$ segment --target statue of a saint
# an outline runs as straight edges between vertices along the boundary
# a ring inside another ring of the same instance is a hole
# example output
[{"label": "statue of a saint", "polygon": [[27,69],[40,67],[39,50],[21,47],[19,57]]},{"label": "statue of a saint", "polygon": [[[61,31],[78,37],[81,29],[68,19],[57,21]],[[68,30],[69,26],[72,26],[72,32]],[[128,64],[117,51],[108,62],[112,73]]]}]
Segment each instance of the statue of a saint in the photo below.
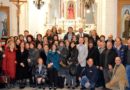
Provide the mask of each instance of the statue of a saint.
[{"label": "statue of a saint", "polygon": [[2,21],[3,26],[2,35],[3,36],[7,36],[7,19],[3,20],[5,21]]},{"label": "statue of a saint", "polygon": [[123,35],[124,38],[128,38],[130,35],[129,36],[130,32],[130,15],[129,10],[126,10],[124,16],[124,24],[123,22],[124,26],[124,30]]},{"label": "statue of a saint", "polygon": [[67,19],[74,19],[75,17],[74,7],[73,3],[70,3],[68,7],[68,10]]}]

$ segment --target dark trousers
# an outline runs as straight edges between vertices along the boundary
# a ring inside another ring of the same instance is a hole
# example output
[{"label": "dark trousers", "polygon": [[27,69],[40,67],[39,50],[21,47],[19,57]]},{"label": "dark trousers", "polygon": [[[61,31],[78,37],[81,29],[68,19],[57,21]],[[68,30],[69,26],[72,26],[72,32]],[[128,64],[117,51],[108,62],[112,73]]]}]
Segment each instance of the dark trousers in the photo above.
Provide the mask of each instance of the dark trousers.
[{"label": "dark trousers", "polygon": [[81,76],[82,70],[86,67],[81,67],[80,63],[77,68],[76,81],[77,85],[79,85],[79,77]]},{"label": "dark trousers", "polygon": [[54,68],[49,68],[48,71],[49,84],[51,86],[55,85],[53,86],[56,87],[57,87],[58,77],[58,71]]},{"label": "dark trousers", "polygon": [[30,86],[34,86],[35,84],[35,78],[33,73],[34,67],[30,66],[28,70],[28,75]]},{"label": "dark trousers", "polygon": [[110,81],[112,76],[112,72],[111,72],[107,69],[103,69],[104,78],[105,82],[105,84],[109,82]]},{"label": "dark trousers", "polygon": [[104,77],[103,70],[98,69],[98,79],[96,83],[96,87],[101,87],[101,86],[105,87],[105,82]]}]

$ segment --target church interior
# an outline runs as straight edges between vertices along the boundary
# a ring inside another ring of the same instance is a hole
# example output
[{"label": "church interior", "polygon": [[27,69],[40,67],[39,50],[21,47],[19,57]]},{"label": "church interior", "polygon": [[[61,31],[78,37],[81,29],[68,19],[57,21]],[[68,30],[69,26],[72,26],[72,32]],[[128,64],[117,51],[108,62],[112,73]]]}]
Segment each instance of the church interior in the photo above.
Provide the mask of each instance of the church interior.
[{"label": "church interior", "polygon": [[[1,88],[3,78],[1,73],[4,69],[3,68],[3,61],[6,56],[6,52],[8,52],[8,51],[7,47],[11,48],[13,40],[17,49],[16,48],[15,57],[9,57],[12,58],[16,58],[21,57],[22,59],[22,55],[17,57],[18,49],[22,50],[22,46],[20,45],[24,42],[25,46],[23,45],[26,49],[26,45],[30,49],[31,45],[38,48],[44,48],[44,46],[48,45],[49,50],[50,50],[54,48],[58,48],[58,44],[60,45],[63,39],[65,46],[67,42],[70,43],[70,48],[74,40],[77,46],[78,52],[79,50],[80,53],[77,55],[77,60],[79,60],[79,55],[81,52],[80,51],[81,48],[78,48],[78,44],[82,43],[82,39],[80,43],[80,38],[81,40],[83,36],[84,38],[84,45],[86,45],[87,44],[87,48],[89,48],[89,44],[93,41],[93,45],[99,49],[98,45],[98,41],[102,44],[104,42],[106,46],[105,48],[107,49],[107,42],[109,38],[112,38],[113,42],[112,43],[114,48],[117,37],[127,48],[127,44],[130,44],[130,0],[0,0],[0,86],[0,90],[37,90],[37,88],[33,88],[28,85],[24,86],[24,88],[19,88],[19,82],[23,84],[22,81],[23,81],[23,83],[25,78],[21,80],[21,82],[16,80],[15,81],[16,86],[12,88],[5,86]],[[72,87],[72,89],[65,87],[61,89],[54,87],[54,88],[54,90],[85,90],[130,90],[130,88],[128,89],[106,89],[106,85],[105,87],[104,85],[105,89],[100,88],[80,89],[80,85],[77,87]],[[22,70],[20,73],[17,69],[24,70],[21,67],[26,67],[25,61],[22,62],[21,58],[20,61],[21,59],[20,67],[18,66],[19,61],[17,59],[15,62],[15,70],[15,74],[17,77],[17,72],[22,74]],[[89,41],[89,36],[93,38],[92,34],[98,35],[100,40],[95,41],[97,42],[94,42],[97,37],[96,37],[92,40]],[[47,68],[54,65],[56,63],[51,61],[50,62],[47,66]],[[49,89],[47,88],[38,88],[38,90],[49,90],[53,90],[51,86]],[[41,46],[39,45],[40,41],[36,42],[36,41],[38,37],[40,38],[41,37],[42,44]],[[28,64],[27,65],[29,69],[29,65],[31,61],[30,60],[32,59],[28,58],[26,60]],[[130,48],[129,50],[128,48],[128,52],[126,57],[130,56]],[[77,35],[81,32],[86,34],[84,34],[84,36]],[[44,52],[46,56],[47,60],[48,60],[49,55]],[[85,44],[85,37],[87,37],[88,42]],[[94,52],[90,53],[89,49],[87,49],[88,51],[88,56]],[[106,58],[108,53],[106,50],[106,56],[103,60],[107,60]],[[118,53],[118,48],[117,51],[117,56],[123,55]],[[47,35],[50,35],[51,32],[52,36],[48,38]],[[80,68],[81,74],[82,72],[82,64]],[[56,72],[55,70],[50,73],[54,72],[54,77]],[[93,60],[94,64],[95,64],[94,60],[94,56],[92,56]],[[78,65],[83,62],[79,61]],[[108,68],[112,67],[113,64],[108,67]],[[4,48],[2,52],[1,47]],[[57,51],[59,55],[61,52]],[[101,67],[97,65],[98,69],[99,68]],[[32,39],[33,43],[32,43],[30,39]],[[86,59],[90,59],[87,56]],[[72,84],[74,84],[74,81],[72,81]],[[25,40],[25,36],[26,38],[28,40]],[[54,42],[55,44],[53,48],[53,46]],[[90,63],[86,61],[85,63]],[[54,85],[55,87],[55,82],[54,80]],[[33,40],[34,37],[36,40]],[[74,52],[75,54],[76,56],[76,52]],[[76,79],[77,81],[77,77],[76,75]],[[30,82],[30,78],[29,81],[26,82]],[[130,79],[128,82],[130,83]],[[73,35],[74,33],[74,36],[70,36]],[[37,53],[33,54],[36,55]],[[53,33],[56,32],[55,34]],[[68,35],[67,37],[65,36]],[[121,50],[123,53],[122,49]],[[44,60],[43,61],[45,64]],[[68,65],[71,63],[67,64]],[[59,74],[58,70],[57,71]],[[128,46],[129,49],[129,45]]]},{"label": "church interior", "polygon": [[[122,18],[121,11],[123,10],[127,10],[125,9],[130,7],[128,6],[130,5],[122,6],[123,3],[129,4],[129,0],[46,0],[1,0],[0,9],[6,11],[7,9],[8,19],[8,35],[11,36],[15,36],[19,34],[23,34],[24,30],[29,30],[31,34],[35,36],[37,32],[38,33],[45,34],[46,30],[51,28],[52,26],[56,26],[57,28],[61,28],[63,31],[63,33],[67,32],[67,27],[72,26],[75,32],[78,31],[78,28],[83,27],[86,33],[87,31],[87,33],[92,29],[96,29],[98,33],[98,34],[107,36],[110,34],[112,34],[114,36],[118,35],[121,36],[121,34],[123,31],[120,26],[121,26],[121,22],[120,22]],[[0,20],[2,21],[2,11],[1,14]],[[1,30],[2,28],[2,22],[1,24]],[[73,10],[71,10],[72,7]],[[72,6],[71,4],[72,2]]]}]

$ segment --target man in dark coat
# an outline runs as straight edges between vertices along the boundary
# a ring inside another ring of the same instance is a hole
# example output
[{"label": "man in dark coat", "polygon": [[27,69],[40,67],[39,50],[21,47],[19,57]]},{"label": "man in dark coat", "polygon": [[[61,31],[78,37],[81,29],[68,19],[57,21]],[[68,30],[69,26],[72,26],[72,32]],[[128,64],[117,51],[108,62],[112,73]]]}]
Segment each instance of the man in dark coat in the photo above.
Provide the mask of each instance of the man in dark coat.
[{"label": "man in dark coat", "polygon": [[89,35],[83,32],[83,28],[79,28],[79,33],[77,35],[77,39],[78,41],[80,37],[88,37],[89,39]]},{"label": "man in dark coat", "polygon": [[126,71],[128,83],[128,87],[127,90],[130,90],[130,38],[129,36],[127,43],[126,58]]},{"label": "man in dark coat", "polygon": [[116,51],[119,57],[121,58],[123,66],[124,65],[126,65],[126,56],[125,58],[126,54],[126,47],[127,46],[123,45],[122,40],[120,37],[118,37],[115,39],[115,43],[114,48]]},{"label": "man in dark coat", "polygon": [[103,69],[104,77],[106,83],[110,80],[111,76],[111,71],[115,64],[114,60],[115,62],[115,57],[117,57],[117,53],[116,52],[113,48],[113,45],[111,41],[108,41],[107,43],[107,47],[104,53],[101,57],[100,60],[101,58],[101,66],[99,66]]},{"label": "man in dark coat", "polygon": [[68,40],[71,41],[73,36],[74,35],[75,35],[73,31],[73,28],[72,27],[68,27],[68,31],[66,35],[65,33],[64,40]]},{"label": "man in dark coat", "polygon": [[83,69],[82,73],[81,74],[81,80],[82,90],[86,90],[86,88],[90,88],[90,90],[95,90],[95,85],[97,81],[98,77],[97,69],[95,65],[94,67],[94,63],[92,58],[89,58],[87,61],[87,67]]},{"label": "man in dark coat", "polygon": [[105,82],[103,72],[102,61],[104,60],[102,60],[105,54],[105,48],[106,50],[105,45],[106,45],[105,41],[99,40],[99,42],[98,49],[100,54],[99,55],[99,64],[98,71],[99,75],[96,85],[98,87],[105,87]]}]

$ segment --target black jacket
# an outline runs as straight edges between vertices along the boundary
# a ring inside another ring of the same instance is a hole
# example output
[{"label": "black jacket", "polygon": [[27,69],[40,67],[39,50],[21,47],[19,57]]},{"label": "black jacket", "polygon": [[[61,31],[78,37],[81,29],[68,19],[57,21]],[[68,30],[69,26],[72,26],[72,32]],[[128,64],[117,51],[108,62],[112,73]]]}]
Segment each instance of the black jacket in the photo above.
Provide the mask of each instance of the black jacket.
[{"label": "black jacket", "polygon": [[[107,54],[107,49],[106,49],[103,54],[101,58],[101,66],[107,68],[108,68],[108,66],[109,64],[113,66],[114,68],[115,62],[115,58],[118,56],[115,50],[114,49],[110,49],[108,55]],[[107,58],[107,61],[105,61],[106,59],[104,58]],[[106,63],[106,64],[105,65],[105,63]]]},{"label": "black jacket", "polygon": [[40,41],[36,39],[35,41],[36,47],[37,47],[39,43],[42,44],[43,44],[43,41],[42,40]]},{"label": "black jacket", "polygon": [[45,67],[47,64],[46,63],[47,59],[47,55],[43,49],[40,49],[39,52],[39,58],[40,56],[43,60]]},{"label": "black jacket", "polygon": [[68,59],[69,55],[69,50],[65,47],[59,47],[58,50],[60,53],[60,59],[64,60]]},{"label": "black jacket", "polygon": [[78,63],[78,53],[79,53],[76,47],[72,48],[70,48],[70,49],[69,53],[70,51],[69,62],[76,64]]},{"label": "black jacket", "polygon": [[91,36],[90,35],[89,39],[93,40],[94,44],[94,46],[97,46],[97,41],[100,39],[98,35],[97,35],[95,39]]},{"label": "black jacket", "polygon": [[[28,52],[29,51],[25,50],[22,52],[19,50],[17,50],[16,55],[17,63],[16,67],[17,65],[16,72],[17,76],[16,74],[17,78],[18,79],[22,79],[27,78],[28,75],[27,71],[28,73],[27,69],[28,71],[28,61],[27,63],[28,56]],[[21,66],[20,63],[23,63],[24,65],[24,67]]]},{"label": "black jacket", "polygon": [[105,54],[106,50],[105,48],[102,52],[101,54],[100,52],[99,59],[99,66],[103,66],[103,62],[105,58]]},{"label": "black jacket", "polygon": [[[83,33],[83,37],[88,37],[89,39],[89,35],[85,33]],[[77,33],[77,40],[79,40],[80,36],[80,32],[78,35]]]},{"label": "black jacket", "polygon": [[[68,40],[68,34],[70,33],[67,33],[66,35],[65,33],[64,40]],[[75,35],[74,31],[73,33],[72,31],[72,36]]]},{"label": "black jacket", "polygon": [[92,58],[94,62],[94,65],[98,66],[99,64],[99,52],[97,48],[98,47],[94,47],[88,50],[88,55],[87,59]]},{"label": "black jacket", "polygon": [[129,57],[130,57],[130,55],[128,56],[128,54],[127,54],[129,49],[128,46],[127,46],[125,54],[126,66],[127,64],[130,65],[130,61],[127,60],[127,57]]},{"label": "black jacket", "polygon": [[88,64],[82,73],[81,77],[85,75],[85,77],[86,75],[90,82],[91,84],[91,82],[96,83],[98,78],[98,74],[97,76],[98,72],[96,66],[89,67]]}]

